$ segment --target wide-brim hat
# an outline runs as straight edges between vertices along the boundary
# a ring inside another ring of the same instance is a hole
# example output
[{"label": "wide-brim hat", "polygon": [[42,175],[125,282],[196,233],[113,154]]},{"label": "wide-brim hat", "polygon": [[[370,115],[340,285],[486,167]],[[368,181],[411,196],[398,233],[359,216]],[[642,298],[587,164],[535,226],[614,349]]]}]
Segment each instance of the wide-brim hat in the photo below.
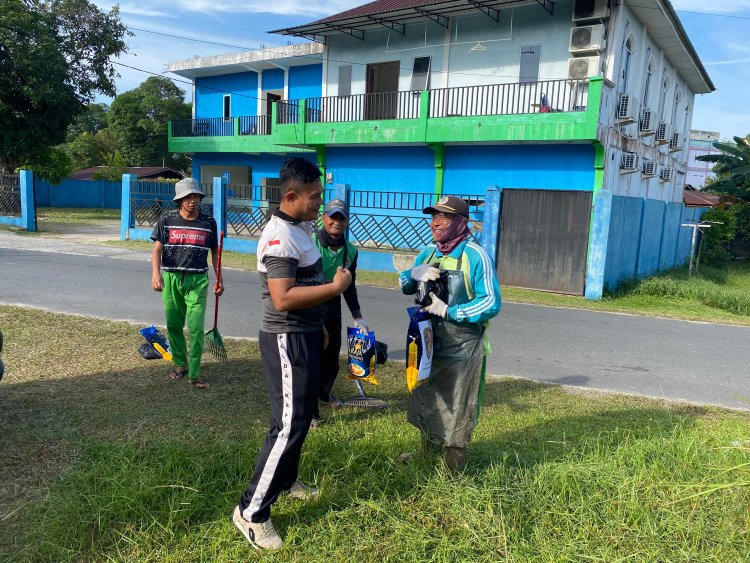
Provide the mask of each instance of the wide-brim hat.
[{"label": "wide-brim hat", "polygon": [[429,214],[439,213],[456,214],[469,218],[469,207],[467,202],[459,197],[451,196],[442,196],[435,205],[424,208],[422,213]]},{"label": "wide-brim hat", "polygon": [[205,193],[201,190],[198,182],[193,178],[186,178],[176,183],[175,188],[175,195],[172,201],[178,201],[189,195],[194,194],[201,196],[201,198],[205,197]]}]

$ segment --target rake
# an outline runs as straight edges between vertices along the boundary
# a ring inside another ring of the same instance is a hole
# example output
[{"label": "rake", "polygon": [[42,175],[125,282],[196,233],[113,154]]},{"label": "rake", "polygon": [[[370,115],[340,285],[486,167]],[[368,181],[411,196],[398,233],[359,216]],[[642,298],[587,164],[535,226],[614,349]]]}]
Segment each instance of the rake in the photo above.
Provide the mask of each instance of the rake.
[{"label": "rake", "polygon": [[[205,345],[206,349],[212,356],[215,359],[222,362],[227,362],[228,358],[222,338],[217,327],[218,321],[219,294],[215,294],[215,307],[213,328],[206,333],[205,338]],[[224,234],[221,230],[219,238],[217,264],[216,273],[218,285],[221,281],[221,260]]]},{"label": "rake", "polygon": [[388,403],[380,399],[366,396],[364,392],[360,381],[356,380],[354,382],[358,390],[360,395],[350,398],[343,402],[342,406],[345,407],[365,408],[374,409],[383,409],[389,407]]}]

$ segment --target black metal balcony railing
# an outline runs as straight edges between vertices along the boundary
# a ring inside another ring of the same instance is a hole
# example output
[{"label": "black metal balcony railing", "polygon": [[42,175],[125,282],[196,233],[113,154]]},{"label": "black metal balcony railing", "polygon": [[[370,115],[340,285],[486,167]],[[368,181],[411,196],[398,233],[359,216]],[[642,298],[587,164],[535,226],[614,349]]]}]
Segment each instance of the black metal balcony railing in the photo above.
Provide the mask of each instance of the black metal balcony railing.
[{"label": "black metal balcony railing", "polygon": [[300,100],[284,100],[276,102],[277,112],[277,124],[294,124],[299,122],[299,116]]},{"label": "black metal balcony railing", "polygon": [[271,115],[261,115],[259,116],[243,116],[239,117],[239,135],[270,135],[272,131],[271,120]]},{"label": "black metal balcony railing", "polygon": [[[524,83],[513,83],[433,89],[429,91],[429,118],[505,115],[569,112],[582,112],[587,110],[589,84],[588,79],[574,80],[560,80]],[[420,91],[402,91],[398,92],[310,98],[305,99],[306,109],[304,119],[309,123],[353,122],[371,120],[416,119],[420,117]],[[237,118],[207,118],[173,121],[172,137],[229,136],[234,135],[234,120],[238,119],[239,135],[270,135],[272,131],[271,116],[244,116]],[[302,99],[276,101],[277,124],[299,124]]]},{"label": "black metal balcony railing", "polygon": [[228,118],[205,118],[182,120],[174,120],[172,123],[172,137],[191,137],[214,136],[234,136],[234,124],[235,118]]},{"label": "black metal balcony railing", "polygon": [[419,119],[420,97],[420,91],[402,91],[400,92],[380,93],[356,95],[339,97],[328,97],[308,98],[306,102],[308,122],[328,123],[335,122],[349,122],[367,120]]},{"label": "black metal balcony railing", "polygon": [[585,111],[588,99],[588,80],[563,80],[523,83],[515,83],[446,88],[431,90],[429,117],[484,116]]}]

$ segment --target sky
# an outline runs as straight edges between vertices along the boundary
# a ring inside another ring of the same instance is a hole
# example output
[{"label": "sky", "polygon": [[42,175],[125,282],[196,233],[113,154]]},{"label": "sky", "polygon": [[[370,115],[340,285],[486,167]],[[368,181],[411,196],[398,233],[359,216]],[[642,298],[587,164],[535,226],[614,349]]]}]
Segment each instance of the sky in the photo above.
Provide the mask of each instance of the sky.
[{"label": "sky", "polygon": [[[363,4],[365,0],[189,0],[128,0],[120,4],[121,19],[134,34],[127,40],[129,52],[116,60],[120,77],[117,82],[118,93],[137,87],[151,74],[164,74],[168,62],[201,56],[208,56],[264,47],[268,48],[286,45],[290,39],[296,43],[300,40],[285,36],[268,34],[267,31],[306,23]],[[692,128],[719,132],[722,138],[750,135],[750,112],[744,105],[750,78],[750,43],[746,40],[750,27],[750,0],[671,0],[691,40],[716,87],[715,93],[696,96]],[[189,94],[190,84],[176,75],[166,74]],[[93,0],[102,10],[110,10],[113,4],[104,0]],[[198,39],[204,42],[182,39],[175,36]],[[110,102],[103,98],[96,101]]]}]

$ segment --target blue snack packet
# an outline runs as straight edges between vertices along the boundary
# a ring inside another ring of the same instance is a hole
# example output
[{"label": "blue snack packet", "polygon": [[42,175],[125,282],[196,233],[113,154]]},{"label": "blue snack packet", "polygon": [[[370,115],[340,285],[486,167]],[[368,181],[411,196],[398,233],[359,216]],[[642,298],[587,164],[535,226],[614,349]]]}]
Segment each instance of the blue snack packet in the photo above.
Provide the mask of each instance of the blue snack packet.
[{"label": "blue snack packet", "polygon": [[376,362],[375,333],[372,331],[366,334],[358,328],[347,327],[347,345],[348,359],[347,363],[348,373],[348,378],[352,380],[367,381],[374,384],[379,384],[374,375]]}]

